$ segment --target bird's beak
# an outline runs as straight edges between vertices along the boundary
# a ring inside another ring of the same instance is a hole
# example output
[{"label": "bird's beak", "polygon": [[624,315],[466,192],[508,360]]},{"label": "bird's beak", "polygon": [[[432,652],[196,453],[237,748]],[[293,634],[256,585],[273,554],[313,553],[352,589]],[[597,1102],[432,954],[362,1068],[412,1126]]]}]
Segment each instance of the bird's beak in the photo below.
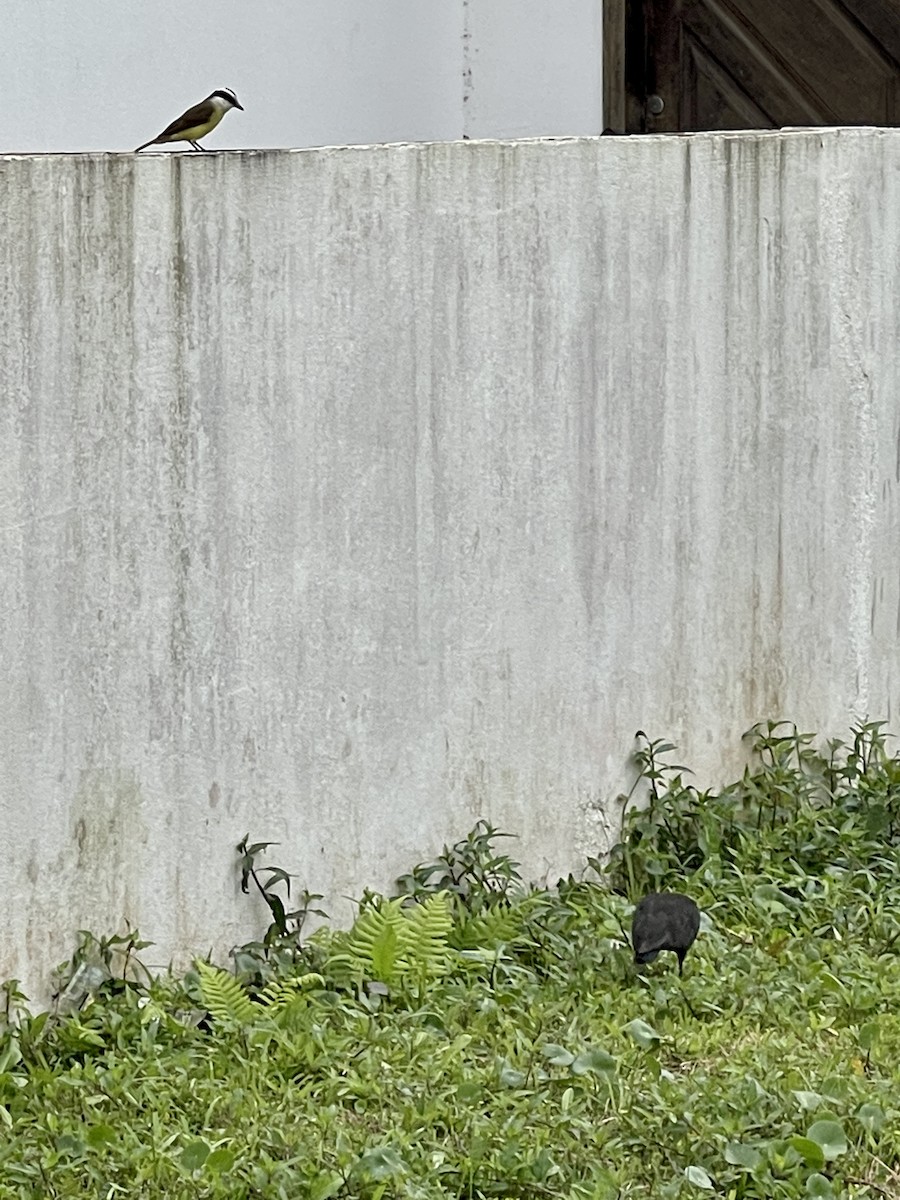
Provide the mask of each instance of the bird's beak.
[{"label": "bird's beak", "polygon": [[244,111],[244,109],[242,105],[238,102],[237,103],[236,101],[235,106],[236,107],[242,111]]}]

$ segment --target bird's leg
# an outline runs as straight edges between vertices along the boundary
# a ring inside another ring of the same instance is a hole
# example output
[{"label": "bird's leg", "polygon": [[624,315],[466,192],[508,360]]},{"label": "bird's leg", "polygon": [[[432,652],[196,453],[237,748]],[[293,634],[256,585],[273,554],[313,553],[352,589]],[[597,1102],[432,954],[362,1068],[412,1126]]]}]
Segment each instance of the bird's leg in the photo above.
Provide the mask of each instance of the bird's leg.
[{"label": "bird's leg", "polygon": [[190,143],[197,151],[206,152],[204,147],[203,147],[197,142],[193,140],[190,140]]},{"label": "bird's leg", "polygon": [[682,998],[688,1009],[691,1015],[695,1020],[698,1019],[696,1014],[684,989],[684,985],[682,983],[681,990]]}]

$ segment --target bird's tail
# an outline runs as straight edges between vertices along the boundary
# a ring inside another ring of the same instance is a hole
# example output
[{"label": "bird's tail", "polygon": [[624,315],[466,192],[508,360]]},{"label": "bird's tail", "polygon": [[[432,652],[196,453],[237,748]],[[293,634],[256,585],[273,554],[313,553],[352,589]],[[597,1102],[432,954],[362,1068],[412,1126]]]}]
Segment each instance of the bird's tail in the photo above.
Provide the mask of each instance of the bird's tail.
[{"label": "bird's tail", "polygon": [[141,146],[137,147],[134,153],[137,153],[146,148],[157,143],[160,140],[158,139],[152,139],[146,143],[142,144]]}]

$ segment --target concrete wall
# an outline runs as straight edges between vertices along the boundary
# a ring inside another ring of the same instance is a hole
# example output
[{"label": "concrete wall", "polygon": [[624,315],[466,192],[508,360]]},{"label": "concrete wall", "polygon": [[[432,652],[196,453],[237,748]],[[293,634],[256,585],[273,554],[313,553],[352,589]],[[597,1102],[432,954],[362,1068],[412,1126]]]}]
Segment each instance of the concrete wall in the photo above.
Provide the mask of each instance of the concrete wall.
[{"label": "concrete wall", "polygon": [[3,0],[0,45],[0,152],[103,152],[132,149],[157,133],[186,108],[220,85],[235,89],[246,111],[233,113],[209,139],[209,146],[262,148],[441,139],[599,134],[604,126],[601,108],[602,0],[398,0],[204,0],[202,16],[179,0],[115,4],[108,0]]},{"label": "concrete wall", "polygon": [[856,129],[799,133],[431,145],[249,154],[0,159],[0,680],[0,827],[3,831],[0,970],[38,992],[80,927],[108,933],[125,916],[158,944],[150,963],[247,940],[263,927],[264,912],[237,891],[233,847],[243,834],[282,842],[275,854],[343,920],[364,884],[381,885],[485,818],[514,833],[529,876],[552,880],[610,842],[636,728],[674,739],[704,785],[738,769],[741,733],[759,718],[789,716],[826,736],[844,732],[854,715],[896,716],[898,696],[900,429],[900,133]]}]

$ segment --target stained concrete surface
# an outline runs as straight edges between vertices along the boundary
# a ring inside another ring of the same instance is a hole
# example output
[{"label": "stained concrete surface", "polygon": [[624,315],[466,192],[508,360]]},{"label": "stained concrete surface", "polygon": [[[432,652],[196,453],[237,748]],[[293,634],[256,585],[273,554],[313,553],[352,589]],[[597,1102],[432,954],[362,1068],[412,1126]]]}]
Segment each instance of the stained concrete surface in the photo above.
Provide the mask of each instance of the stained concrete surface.
[{"label": "stained concrete surface", "polygon": [[787,717],[831,737],[858,716],[896,717],[898,683],[900,420],[900,133],[857,129],[766,134],[390,146],[239,154],[0,158],[0,680],[0,825],[4,832],[0,972],[39,996],[81,927],[109,934],[125,917],[157,944],[144,958],[157,965],[250,939],[265,926],[265,910],[239,892],[233,847],[243,834],[282,843],[272,854],[345,922],[363,885],[382,886],[484,818],[522,838],[514,847],[529,877],[553,881],[613,838],[636,728],[673,739],[702,786],[740,768],[742,732],[758,719]]}]

